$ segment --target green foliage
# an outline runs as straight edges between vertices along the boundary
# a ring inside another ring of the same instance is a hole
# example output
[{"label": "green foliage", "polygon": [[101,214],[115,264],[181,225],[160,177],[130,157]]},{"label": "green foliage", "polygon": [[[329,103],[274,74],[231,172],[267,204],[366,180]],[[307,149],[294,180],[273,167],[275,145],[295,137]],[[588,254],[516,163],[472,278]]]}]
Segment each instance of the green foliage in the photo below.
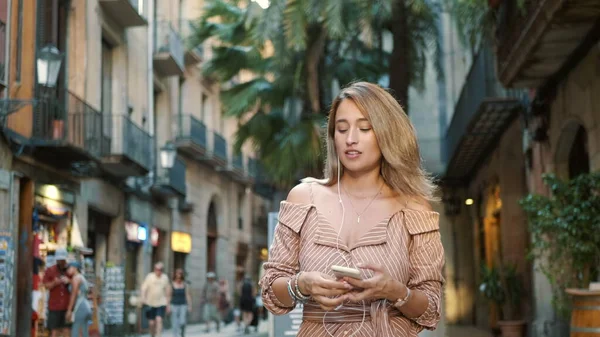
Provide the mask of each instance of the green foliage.
[{"label": "green foliage", "polygon": [[474,55],[484,41],[493,41],[496,18],[496,14],[488,5],[488,0],[457,0],[452,1],[448,4],[451,15],[456,25],[458,35],[462,45],[468,47]]},{"label": "green foliage", "polygon": [[[207,2],[201,18],[195,23],[193,36],[188,43],[195,46],[210,38],[213,46],[212,57],[202,65],[203,75],[226,85],[222,87],[221,98],[224,115],[239,119],[240,127],[236,137],[236,147],[238,151],[244,143],[249,142],[256,148],[266,172],[280,187],[287,188],[308,172],[316,173],[322,164],[322,141],[320,130],[329,105],[333,98],[332,83],[336,81],[343,86],[358,79],[377,83],[387,72],[390,55],[383,50],[383,34],[391,19],[392,5],[398,0],[271,0],[269,7],[263,10],[253,1],[239,7],[235,0],[213,0]],[[438,40],[437,22],[439,7],[429,0],[412,0],[404,2],[410,13],[407,24],[410,44],[409,55],[411,73],[409,81],[418,89],[424,89],[424,75],[431,46],[437,46],[433,51],[442,52]],[[254,79],[241,83],[234,81],[240,72],[251,73]],[[317,68],[317,80],[309,76]],[[315,101],[319,103],[319,111],[313,111]],[[442,75],[440,62],[435,62],[436,67]]]},{"label": "green foliage", "polygon": [[536,259],[539,268],[547,277],[552,285],[554,297],[553,302],[557,311],[563,314],[568,313],[568,300],[563,290],[570,287],[587,288],[589,284],[592,268],[600,263],[600,172],[581,175],[569,181],[564,181],[551,174],[543,175],[543,182],[550,188],[551,196],[529,195],[519,201],[529,220],[529,227],[532,237],[530,257]]},{"label": "green foliage", "polygon": [[519,308],[522,297],[523,290],[521,278],[517,271],[516,266],[512,265],[508,266],[503,266],[496,268],[482,264],[481,269],[481,281],[479,289],[483,296],[490,301],[497,305],[501,312],[502,319],[509,320],[513,320],[518,319]]}]

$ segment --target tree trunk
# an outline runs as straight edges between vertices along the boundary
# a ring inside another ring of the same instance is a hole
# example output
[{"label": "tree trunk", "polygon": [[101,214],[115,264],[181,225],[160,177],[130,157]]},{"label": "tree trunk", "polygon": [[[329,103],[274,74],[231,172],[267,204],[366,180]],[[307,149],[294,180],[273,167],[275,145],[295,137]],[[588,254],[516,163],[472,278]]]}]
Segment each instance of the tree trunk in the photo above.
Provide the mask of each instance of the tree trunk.
[{"label": "tree trunk", "polygon": [[393,49],[390,56],[389,69],[389,87],[393,92],[397,100],[403,107],[407,115],[409,109],[408,92],[410,81],[410,66],[408,50],[409,50],[409,34],[407,24],[407,10],[405,0],[395,0],[392,11],[391,31],[393,36]]},{"label": "tree trunk", "polygon": [[312,113],[321,113],[320,94],[320,90],[318,70],[321,59],[324,53],[324,49],[326,42],[326,34],[321,28],[314,30],[316,38],[310,44],[307,51],[305,60],[306,64],[307,80],[307,91],[310,107]]}]

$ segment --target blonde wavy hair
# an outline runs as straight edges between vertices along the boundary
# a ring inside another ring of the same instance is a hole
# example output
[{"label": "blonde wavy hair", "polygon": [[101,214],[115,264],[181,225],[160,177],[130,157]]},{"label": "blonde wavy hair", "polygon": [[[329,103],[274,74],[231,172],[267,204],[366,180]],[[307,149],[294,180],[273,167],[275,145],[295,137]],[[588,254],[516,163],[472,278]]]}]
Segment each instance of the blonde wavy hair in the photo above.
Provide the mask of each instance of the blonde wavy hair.
[{"label": "blonde wavy hair", "polygon": [[[309,178],[302,180],[306,182],[315,181],[327,186],[333,186],[338,181],[338,156],[336,152],[334,139],[336,114],[339,106],[343,100],[349,99],[354,103],[371,124],[382,153],[381,174],[385,182],[398,193],[405,196],[420,198],[430,201],[438,201],[435,196],[436,186],[429,175],[421,168],[421,159],[415,129],[408,117],[400,105],[391,94],[379,86],[368,82],[355,82],[344,88],[334,100],[331,107],[327,126],[326,147],[326,157],[324,171],[325,179],[317,180]],[[343,176],[343,166],[339,169]]]}]

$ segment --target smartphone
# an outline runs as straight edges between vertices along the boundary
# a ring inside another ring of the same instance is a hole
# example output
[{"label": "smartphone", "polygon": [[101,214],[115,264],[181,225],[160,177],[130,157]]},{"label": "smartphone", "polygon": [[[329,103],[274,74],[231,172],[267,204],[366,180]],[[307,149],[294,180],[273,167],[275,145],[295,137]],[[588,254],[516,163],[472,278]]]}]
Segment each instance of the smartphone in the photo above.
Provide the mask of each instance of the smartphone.
[{"label": "smartphone", "polygon": [[354,268],[350,268],[336,265],[332,265],[330,268],[331,270],[337,278],[349,277],[352,278],[362,280],[362,276],[359,270]]}]

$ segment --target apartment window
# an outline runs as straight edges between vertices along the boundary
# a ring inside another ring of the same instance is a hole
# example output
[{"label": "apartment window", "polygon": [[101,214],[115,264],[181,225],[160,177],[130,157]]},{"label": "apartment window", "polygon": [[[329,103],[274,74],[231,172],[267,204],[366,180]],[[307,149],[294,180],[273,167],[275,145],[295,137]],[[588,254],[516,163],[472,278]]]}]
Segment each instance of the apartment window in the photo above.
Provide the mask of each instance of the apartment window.
[{"label": "apartment window", "polygon": [[238,193],[238,228],[239,230],[243,230],[243,218],[244,200],[244,194],[242,193]]},{"label": "apartment window", "polygon": [[[56,0],[48,0],[38,2],[39,6],[38,7],[38,49],[50,44],[56,46],[62,54],[66,56],[67,46],[66,40],[67,36],[67,24],[68,2]],[[59,88],[64,88],[66,80],[65,72],[66,66],[62,66],[60,72],[56,87]],[[63,55],[63,64],[66,64],[67,59]]]},{"label": "apartment window", "polygon": [[7,44],[9,39],[7,38],[8,18],[8,0],[0,0],[0,88],[4,88],[6,86],[7,52]]},{"label": "apartment window", "polygon": [[208,109],[208,99],[207,95],[203,93],[202,96],[202,100],[200,105],[201,107],[201,119],[205,124],[206,122],[206,112]]},{"label": "apartment window", "polygon": [[18,0],[18,9],[17,30],[16,53],[16,71],[15,78],[17,82],[21,81],[22,57],[22,31],[23,23],[22,25],[23,19],[23,0]]}]

